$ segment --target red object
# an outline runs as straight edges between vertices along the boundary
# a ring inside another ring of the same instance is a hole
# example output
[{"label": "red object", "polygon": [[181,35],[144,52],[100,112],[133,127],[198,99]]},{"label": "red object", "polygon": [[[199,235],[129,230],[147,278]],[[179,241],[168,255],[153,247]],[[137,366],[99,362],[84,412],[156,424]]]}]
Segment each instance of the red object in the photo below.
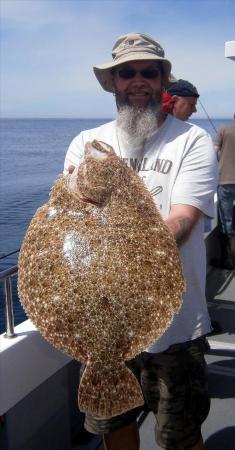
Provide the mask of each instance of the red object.
[{"label": "red object", "polygon": [[166,91],[164,92],[163,93],[162,100],[163,112],[166,113],[171,113],[173,110],[174,105],[175,101]]}]

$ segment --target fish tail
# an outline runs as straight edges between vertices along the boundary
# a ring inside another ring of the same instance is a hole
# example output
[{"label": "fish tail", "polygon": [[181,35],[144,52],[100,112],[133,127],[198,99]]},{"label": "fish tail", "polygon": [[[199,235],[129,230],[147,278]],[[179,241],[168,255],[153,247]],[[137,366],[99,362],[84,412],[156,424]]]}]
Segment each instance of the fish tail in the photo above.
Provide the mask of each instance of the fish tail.
[{"label": "fish tail", "polygon": [[112,366],[110,370],[106,367],[99,367],[98,371],[95,363],[93,366],[92,363],[87,365],[83,373],[80,383],[78,395],[79,397],[79,407],[81,411],[89,413],[98,417],[109,418],[121,414],[134,408],[139,407],[144,404],[143,394],[142,393],[141,388],[135,376],[126,366],[123,361],[119,365],[115,364],[115,368]]}]

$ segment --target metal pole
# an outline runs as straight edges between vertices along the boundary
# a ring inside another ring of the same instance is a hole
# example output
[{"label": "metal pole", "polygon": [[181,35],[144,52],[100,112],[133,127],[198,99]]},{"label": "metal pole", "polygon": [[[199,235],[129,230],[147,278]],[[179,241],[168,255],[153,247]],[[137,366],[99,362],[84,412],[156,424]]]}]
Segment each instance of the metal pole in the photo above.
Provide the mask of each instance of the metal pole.
[{"label": "metal pole", "polygon": [[5,279],[5,292],[6,312],[6,333],[5,337],[8,338],[12,338],[15,336],[14,329],[14,317],[13,310],[12,293],[11,278],[10,276]]},{"label": "metal pole", "polygon": [[4,282],[5,294],[5,298],[6,320],[6,327],[7,329],[5,335],[4,333],[4,337],[8,338],[12,338],[16,336],[16,335],[14,331],[14,315],[12,297],[12,290],[11,277],[17,274],[18,270],[18,266],[16,265],[10,268],[6,269],[5,270],[0,272],[0,282]]}]

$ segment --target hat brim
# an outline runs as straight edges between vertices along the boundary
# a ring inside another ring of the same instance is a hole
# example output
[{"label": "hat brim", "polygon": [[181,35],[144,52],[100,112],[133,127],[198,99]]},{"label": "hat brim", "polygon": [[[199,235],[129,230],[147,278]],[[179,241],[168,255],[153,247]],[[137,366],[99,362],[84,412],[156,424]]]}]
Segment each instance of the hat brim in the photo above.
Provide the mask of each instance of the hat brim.
[{"label": "hat brim", "polygon": [[165,85],[168,86],[170,82],[171,65],[170,61],[162,57],[157,56],[144,53],[139,53],[137,54],[129,55],[125,57],[117,59],[119,61],[113,61],[110,63],[106,63],[99,65],[94,66],[93,69],[96,77],[99,82],[104,90],[112,93],[115,91],[113,83],[113,79],[112,74],[110,70],[124,63],[132,61],[150,60],[155,61],[160,61],[162,65],[164,73]]}]

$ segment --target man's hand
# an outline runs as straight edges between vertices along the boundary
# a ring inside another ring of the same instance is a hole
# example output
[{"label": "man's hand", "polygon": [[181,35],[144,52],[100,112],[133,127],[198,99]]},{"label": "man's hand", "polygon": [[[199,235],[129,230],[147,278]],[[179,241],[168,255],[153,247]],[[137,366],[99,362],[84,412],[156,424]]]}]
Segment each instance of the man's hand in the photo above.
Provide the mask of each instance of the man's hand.
[{"label": "man's hand", "polygon": [[74,165],[70,165],[68,168],[69,175],[70,174],[72,174],[75,168],[75,166]]},{"label": "man's hand", "polygon": [[181,246],[188,239],[193,228],[199,219],[203,214],[200,210],[190,205],[178,204],[180,205],[172,205],[169,216],[166,223],[170,229],[174,236],[178,245]]}]

